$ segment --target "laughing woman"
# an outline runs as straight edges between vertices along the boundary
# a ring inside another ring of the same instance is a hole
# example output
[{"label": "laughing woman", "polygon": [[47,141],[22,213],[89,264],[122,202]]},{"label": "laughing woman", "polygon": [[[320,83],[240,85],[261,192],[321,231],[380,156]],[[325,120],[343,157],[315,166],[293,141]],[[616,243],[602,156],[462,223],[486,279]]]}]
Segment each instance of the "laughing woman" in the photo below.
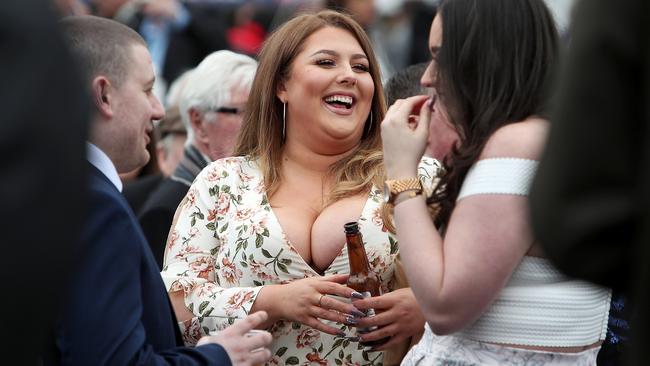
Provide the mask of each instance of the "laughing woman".
[{"label": "laughing woman", "polygon": [[[326,10],[315,15],[302,15],[286,23],[267,40],[259,57],[259,67],[252,89],[235,157],[214,162],[199,175],[180,206],[168,242],[163,275],[179,318],[184,324],[188,338],[221,328],[253,311],[265,309],[269,315],[268,328],[274,336],[272,364],[382,364],[382,351],[421,331],[424,321],[409,288],[392,291],[397,247],[393,235],[384,228],[380,190],[384,176],[378,121],[383,119],[385,108],[378,67],[368,39],[360,26],[347,16]],[[372,300],[378,314],[371,321],[380,328],[363,336],[365,341],[391,337],[384,345],[368,351],[357,341],[354,325],[369,323],[350,302],[354,291],[344,285],[349,270],[343,226],[348,221],[359,221],[372,269],[380,278],[384,294]],[[438,166],[432,159],[423,159],[420,165],[421,183],[430,187]]]}]

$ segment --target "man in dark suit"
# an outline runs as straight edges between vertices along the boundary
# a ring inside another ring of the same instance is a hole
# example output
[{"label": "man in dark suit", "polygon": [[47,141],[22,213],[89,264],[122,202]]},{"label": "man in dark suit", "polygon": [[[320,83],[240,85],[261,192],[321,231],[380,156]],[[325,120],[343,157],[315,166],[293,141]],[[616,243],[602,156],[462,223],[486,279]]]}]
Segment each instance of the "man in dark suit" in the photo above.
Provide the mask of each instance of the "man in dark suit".
[{"label": "man in dark suit", "polygon": [[570,275],[589,280],[628,294],[628,307],[638,312],[632,315],[631,327],[634,364],[647,365],[650,360],[650,349],[646,346],[650,337],[650,314],[647,309],[650,304],[650,28],[650,8],[646,0],[623,0],[615,2],[603,0],[587,0],[578,4],[571,34],[571,46],[557,101],[557,106],[547,146],[531,191],[532,222],[536,237],[540,239],[549,257],[563,270]]},{"label": "man in dark suit", "polygon": [[249,333],[253,328],[260,325],[267,317],[265,313],[256,313],[216,335],[203,337],[196,348],[182,348],[181,334],[156,264],[134,216],[120,192],[122,186],[117,173],[130,171],[145,164],[150,157],[146,147],[153,120],[163,118],[163,108],[150,90],[155,80],[150,56],[143,40],[136,32],[114,21],[93,17],[70,17],[61,22],[71,48],[85,67],[96,114],[91,121],[87,152],[90,173],[88,214],[83,231],[81,251],[83,259],[69,289],[56,327],[54,352],[46,357],[45,364],[64,365],[226,365],[235,364],[248,365],[263,362],[271,355],[264,347],[272,341],[268,332]]},{"label": "man in dark suit", "polygon": [[212,161],[232,155],[237,135],[241,127],[243,114],[257,66],[257,61],[247,56],[223,50],[208,55],[192,72],[180,95],[179,112],[188,133],[184,155],[171,177],[163,180],[147,199],[137,216],[158,263],[162,266],[167,237],[176,210],[198,173]]}]

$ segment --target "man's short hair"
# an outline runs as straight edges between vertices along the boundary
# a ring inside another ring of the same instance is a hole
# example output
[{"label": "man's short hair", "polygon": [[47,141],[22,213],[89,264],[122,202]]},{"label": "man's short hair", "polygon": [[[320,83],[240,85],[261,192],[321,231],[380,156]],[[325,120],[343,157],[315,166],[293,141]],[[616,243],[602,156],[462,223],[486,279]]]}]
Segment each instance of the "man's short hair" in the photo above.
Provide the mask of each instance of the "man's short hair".
[{"label": "man's short hair", "polygon": [[384,90],[388,106],[393,104],[396,100],[428,93],[421,85],[420,80],[429,63],[420,63],[411,65],[393,75],[385,84]]},{"label": "man's short hair", "polygon": [[132,45],[141,45],[146,47],[146,43],[139,34],[130,28],[113,20],[92,16],[72,16],[62,19],[60,23],[71,49],[82,65],[88,79],[91,80],[99,75],[105,76],[118,88],[126,78],[132,59]]}]

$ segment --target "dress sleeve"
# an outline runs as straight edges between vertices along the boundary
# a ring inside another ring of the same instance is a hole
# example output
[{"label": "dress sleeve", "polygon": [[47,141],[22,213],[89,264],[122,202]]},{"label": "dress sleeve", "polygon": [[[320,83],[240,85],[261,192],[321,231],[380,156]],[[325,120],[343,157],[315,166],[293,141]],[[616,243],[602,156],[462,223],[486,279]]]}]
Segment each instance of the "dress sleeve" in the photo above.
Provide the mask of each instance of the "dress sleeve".
[{"label": "dress sleeve", "polygon": [[226,247],[227,239],[222,235],[229,221],[222,218],[228,215],[229,209],[240,202],[242,196],[233,191],[232,177],[237,175],[228,164],[217,161],[208,166],[198,175],[178,209],[176,220],[172,225],[167,243],[162,276],[168,292],[183,291],[186,306],[196,317],[180,324],[187,344],[193,344],[202,335],[211,331],[223,329],[234,322],[235,318],[244,318],[249,312],[262,286],[249,287],[222,286],[215,268],[230,267],[224,269],[235,271],[239,270],[231,263],[216,263],[217,254]]}]

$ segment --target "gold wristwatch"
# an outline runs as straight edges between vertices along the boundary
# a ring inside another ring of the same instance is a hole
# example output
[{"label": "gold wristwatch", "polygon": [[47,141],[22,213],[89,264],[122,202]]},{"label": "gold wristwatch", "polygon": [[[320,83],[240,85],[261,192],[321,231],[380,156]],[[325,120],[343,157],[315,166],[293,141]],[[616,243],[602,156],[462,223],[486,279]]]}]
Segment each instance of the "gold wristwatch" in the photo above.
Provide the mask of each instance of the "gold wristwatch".
[{"label": "gold wristwatch", "polygon": [[422,194],[423,189],[421,183],[419,179],[414,177],[409,178],[405,178],[394,180],[386,180],[384,184],[384,190],[383,194],[385,203],[390,204],[394,204],[395,200],[399,194],[408,191],[410,198],[414,197],[418,195]]}]

